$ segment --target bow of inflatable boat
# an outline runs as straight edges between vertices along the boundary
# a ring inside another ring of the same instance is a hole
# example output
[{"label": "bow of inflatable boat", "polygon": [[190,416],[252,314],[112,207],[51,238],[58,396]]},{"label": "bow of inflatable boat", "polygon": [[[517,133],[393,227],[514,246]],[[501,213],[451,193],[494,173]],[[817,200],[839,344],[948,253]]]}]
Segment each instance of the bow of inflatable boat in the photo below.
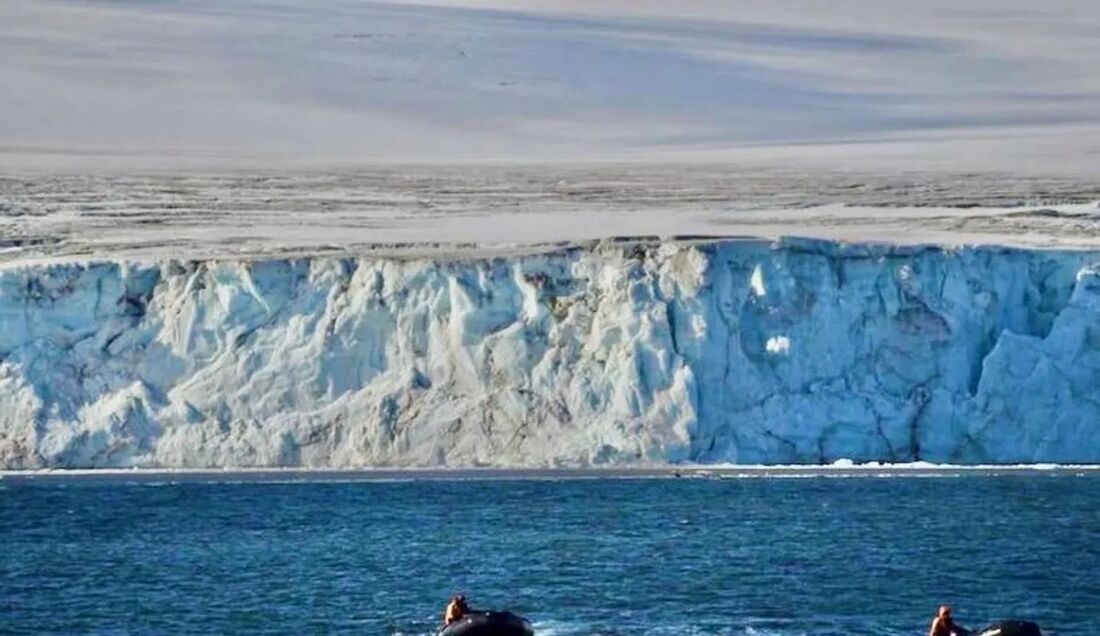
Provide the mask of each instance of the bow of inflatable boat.
[{"label": "bow of inflatable boat", "polygon": [[1000,622],[985,628],[975,633],[975,636],[1043,636],[1039,627],[1035,622],[1010,620]]}]

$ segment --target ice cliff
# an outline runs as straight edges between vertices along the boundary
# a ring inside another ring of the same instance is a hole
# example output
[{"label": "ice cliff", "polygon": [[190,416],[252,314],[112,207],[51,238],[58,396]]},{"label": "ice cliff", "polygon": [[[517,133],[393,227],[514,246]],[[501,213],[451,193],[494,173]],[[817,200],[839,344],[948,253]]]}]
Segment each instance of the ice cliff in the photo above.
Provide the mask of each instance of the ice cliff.
[{"label": "ice cliff", "polygon": [[27,265],[0,270],[0,467],[162,466],[579,465],[670,462],[813,463],[838,459],[970,462],[1100,462],[1100,268],[1100,254],[1082,251],[910,248],[795,241],[611,242],[498,258],[306,258],[295,260]]}]

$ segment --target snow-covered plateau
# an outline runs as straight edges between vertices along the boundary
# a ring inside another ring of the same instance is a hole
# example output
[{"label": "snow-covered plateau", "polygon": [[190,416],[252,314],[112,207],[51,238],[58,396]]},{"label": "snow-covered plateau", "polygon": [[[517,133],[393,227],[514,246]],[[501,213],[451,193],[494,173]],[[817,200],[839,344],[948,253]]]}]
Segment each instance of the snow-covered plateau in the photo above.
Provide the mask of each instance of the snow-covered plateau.
[{"label": "snow-covered plateau", "polygon": [[44,467],[449,466],[581,466],[680,463],[825,463],[837,460],[979,463],[1100,462],[1100,252],[1078,249],[1024,249],[984,246],[950,248],[803,240],[638,240],[580,243],[505,255],[296,257],[256,259],[10,263],[0,271],[0,464],[7,469]]}]

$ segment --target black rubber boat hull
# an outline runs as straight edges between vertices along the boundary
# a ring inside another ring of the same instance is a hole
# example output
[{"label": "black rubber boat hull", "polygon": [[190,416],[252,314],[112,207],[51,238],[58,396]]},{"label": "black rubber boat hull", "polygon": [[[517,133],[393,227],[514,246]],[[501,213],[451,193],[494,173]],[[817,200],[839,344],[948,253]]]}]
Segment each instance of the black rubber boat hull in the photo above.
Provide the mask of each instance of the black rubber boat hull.
[{"label": "black rubber boat hull", "polygon": [[974,633],[974,636],[1042,636],[1039,626],[1035,622],[1010,620],[997,623]]},{"label": "black rubber boat hull", "polygon": [[527,620],[511,612],[478,611],[472,612],[438,632],[437,636],[534,636],[533,629]]}]

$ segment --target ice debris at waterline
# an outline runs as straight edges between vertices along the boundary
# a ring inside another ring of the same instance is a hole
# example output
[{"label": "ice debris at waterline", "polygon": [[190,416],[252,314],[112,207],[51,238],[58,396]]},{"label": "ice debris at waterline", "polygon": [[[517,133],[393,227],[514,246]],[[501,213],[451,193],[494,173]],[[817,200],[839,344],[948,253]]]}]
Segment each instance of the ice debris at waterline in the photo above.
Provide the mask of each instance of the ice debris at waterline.
[{"label": "ice debris at waterline", "polygon": [[1100,462],[1100,269],[1100,252],[992,248],[942,249],[791,241],[609,242],[509,257],[440,259],[314,258],[252,262],[191,262],[28,265],[0,270],[0,463],[4,468],[130,466],[181,467],[431,465],[585,466],[681,462],[790,463],[835,461]]}]

